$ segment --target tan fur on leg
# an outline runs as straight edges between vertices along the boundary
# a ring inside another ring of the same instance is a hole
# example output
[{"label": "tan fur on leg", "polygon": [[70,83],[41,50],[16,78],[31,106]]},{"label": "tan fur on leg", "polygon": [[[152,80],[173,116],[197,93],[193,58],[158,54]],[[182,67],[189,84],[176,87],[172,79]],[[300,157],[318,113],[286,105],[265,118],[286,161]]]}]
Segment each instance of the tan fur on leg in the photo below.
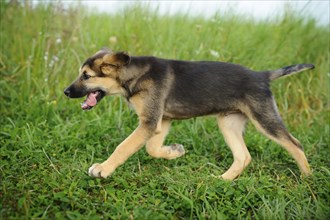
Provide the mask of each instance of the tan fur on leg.
[{"label": "tan fur on leg", "polygon": [[185,154],[185,151],[182,145],[175,144],[170,146],[163,146],[163,143],[170,128],[170,123],[172,123],[168,120],[163,120],[161,126],[161,132],[155,135],[150,139],[148,141],[146,145],[146,149],[149,155],[155,158],[175,159]]},{"label": "tan fur on leg", "polygon": [[288,133],[289,137],[284,135],[281,137],[276,137],[267,132],[262,127],[256,120],[252,119],[251,120],[252,122],[258,130],[270,139],[274,141],[280,145],[285,149],[287,150],[290,155],[294,158],[297,163],[298,166],[303,175],[308,176],[312,174],[310,167],[304,152],[298,140]]},{"label": "tan fur on leg", "polygon": [[119,145],[108,159],[101,164],[94,164],[89,170],[89,175],[95,177],[101,177],[105,178],[111,174],[118,166],[122,164],[132,155],[136,152],[144,145],[146,140],[148,136],[148,132],[142,127],[140,126],[129,136]]},{"label": "tan fur on leg", "polygon": [[222,132],[226,142],[230,148],[233,154],[234,160],[233,164],[231,166],[222,176],[223,179],[232,180],[238,176],[242,173],[245,167],[247,167],[251,160],[251,157],[246,146],[244,142],[243,135],[245,124],[247,119],[245,115],[239,114],[232,114],[225,116],[218,116],[218,124]]}]

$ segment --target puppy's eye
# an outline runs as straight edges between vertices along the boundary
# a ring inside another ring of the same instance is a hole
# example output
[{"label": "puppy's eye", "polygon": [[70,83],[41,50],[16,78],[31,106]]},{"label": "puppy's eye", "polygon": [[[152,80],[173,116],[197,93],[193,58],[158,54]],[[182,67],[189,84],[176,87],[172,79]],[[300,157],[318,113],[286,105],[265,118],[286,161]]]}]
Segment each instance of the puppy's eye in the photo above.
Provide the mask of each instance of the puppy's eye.
[{"label": "puppy's eye", "polygon": [[88,80],[91,76],[87,74],[86,70],[84,73],[83,71],[82,77],[84,80]]}]

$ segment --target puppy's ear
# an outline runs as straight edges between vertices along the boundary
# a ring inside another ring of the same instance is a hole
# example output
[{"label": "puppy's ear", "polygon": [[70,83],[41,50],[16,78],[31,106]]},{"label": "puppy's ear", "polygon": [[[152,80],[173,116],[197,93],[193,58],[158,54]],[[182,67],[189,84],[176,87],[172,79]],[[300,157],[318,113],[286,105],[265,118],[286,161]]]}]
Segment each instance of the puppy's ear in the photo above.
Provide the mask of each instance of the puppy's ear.
[{"label": "puppy's ear", "polygon": [[129,64],[131,60],[130,56],[127,53],[123,52],[116,52],[118,53],[110,54],[106,54],[103,58],[103,63],[108,64],[119,67],[124,66]]},{"label": "puppy's ear", "polygon": [[104,47],[102,48],[93,55],[95,56],[93,57],[98,56],[102,54],[112,54],[113,53],[111,49],[106,47]]},{"label": "puppy's ear", "polygon": [[110,48],[104,47],[103,46],[99,52],[107,53],[108,54],[112,54],[113,52]]}]

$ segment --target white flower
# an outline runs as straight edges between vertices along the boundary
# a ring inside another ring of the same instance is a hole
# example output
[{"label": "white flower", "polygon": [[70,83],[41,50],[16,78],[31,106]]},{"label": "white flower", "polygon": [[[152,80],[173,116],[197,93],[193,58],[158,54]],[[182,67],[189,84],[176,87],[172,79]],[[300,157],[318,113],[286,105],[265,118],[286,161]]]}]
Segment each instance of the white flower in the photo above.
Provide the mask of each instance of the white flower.
[{"label": "white flower", "polygon": [[60,44],[62,42],[61,38],[57,38],[56,40],[56,44]]},{"label": "white flower", "polygon": [[46,51],[44,56],[44,60],[47,61],[48,59],[48,52]]},{"label": "white flower", "polygon": [[109,42],[114,44],[118,42],[116,41],[118,41],[116,36],[113,36],[109,37]]},{"label": "white flower", "polygon": [[214,57],[219,58],[220,56],[219,52],[218,52],[214,50],[210,50],[210,54]]},{"label": "white flower", "polygon": [[58,57],[54,55],[52,59],[55,63],[56,62],[60,59]]}]

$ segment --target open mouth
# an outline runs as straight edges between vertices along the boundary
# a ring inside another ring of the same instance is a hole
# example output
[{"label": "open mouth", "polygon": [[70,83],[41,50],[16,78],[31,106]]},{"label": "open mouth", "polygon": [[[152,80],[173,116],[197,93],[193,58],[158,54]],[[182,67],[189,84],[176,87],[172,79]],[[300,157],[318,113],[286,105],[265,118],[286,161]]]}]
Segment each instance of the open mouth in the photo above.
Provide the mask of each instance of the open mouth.
[{"label": "open mouth", "polygon": [[102,90],[98,90],[87,94],[87,98],[85,100],[81,105],[81,108],[84,110],[88,110],[92,108],[105,96],[105,92],[101,91]]}]

